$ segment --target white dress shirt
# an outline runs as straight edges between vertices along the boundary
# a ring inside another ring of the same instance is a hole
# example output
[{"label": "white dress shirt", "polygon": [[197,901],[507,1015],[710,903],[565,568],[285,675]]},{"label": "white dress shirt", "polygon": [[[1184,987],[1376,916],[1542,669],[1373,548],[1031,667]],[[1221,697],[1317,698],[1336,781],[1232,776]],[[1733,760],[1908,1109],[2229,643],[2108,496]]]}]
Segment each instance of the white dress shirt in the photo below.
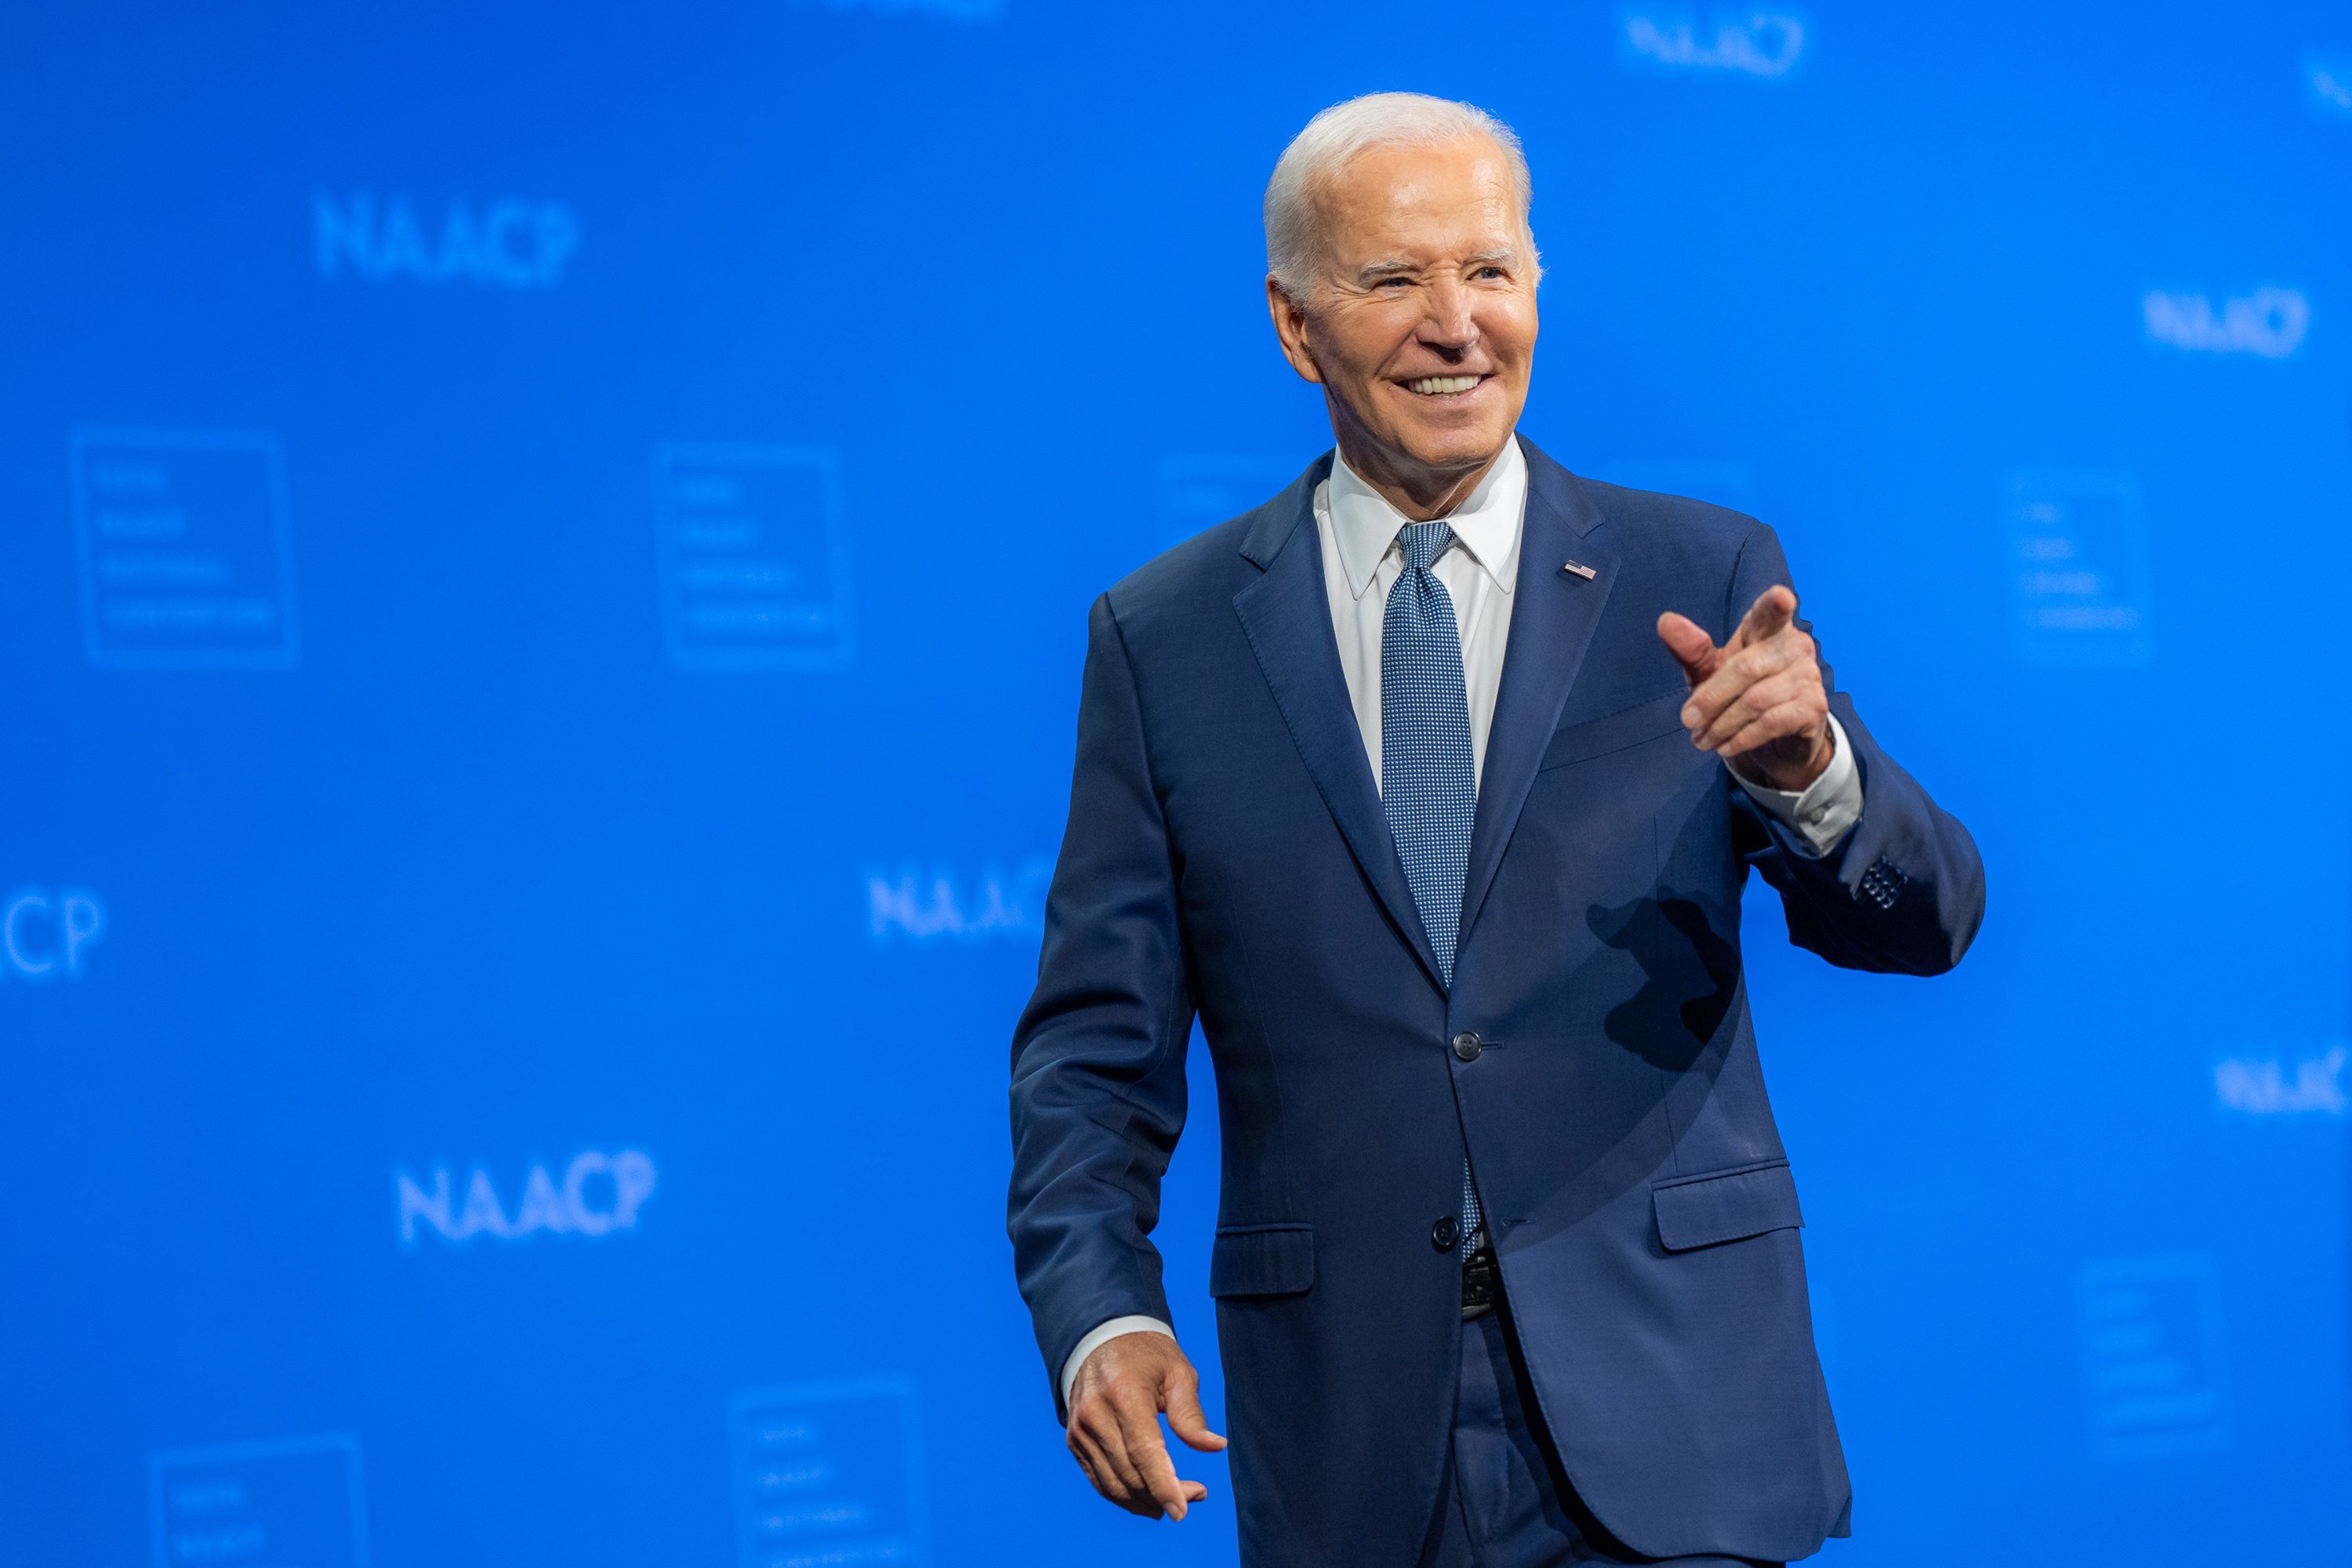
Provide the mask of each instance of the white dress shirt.
[{"label": "white dress shirt", "polygon": [[[1455,541],[1431,567],[1452,600],[1462,644],[1475,776],[1480,782],[1507,644],[1528,486],[1527,460],[1515,437],[1469,496],[1447,518]],[[1349,697],[1376,785],[1381,764],[1381,644],[1388,594],[1404,569],[1397,535],[1411,521],[1335,455],[1331,472],[1312,499],[1328,605]],[[1756,805],[1798,835],[1817,856],[1833,848],[1863,814],[1862,784],[1843,728],[1832,715],[1832,760],[1821,777],[1802,792],[1781,792],[1733,774]],[[1066,1362],[1060,1383],[1066,1406],[1085,1359],[1104,1342],[1128,1332],[1149,1331],[1174,1337],[1171,1326],[1148,1315],[1110,1319],[1083,1337]]]}]

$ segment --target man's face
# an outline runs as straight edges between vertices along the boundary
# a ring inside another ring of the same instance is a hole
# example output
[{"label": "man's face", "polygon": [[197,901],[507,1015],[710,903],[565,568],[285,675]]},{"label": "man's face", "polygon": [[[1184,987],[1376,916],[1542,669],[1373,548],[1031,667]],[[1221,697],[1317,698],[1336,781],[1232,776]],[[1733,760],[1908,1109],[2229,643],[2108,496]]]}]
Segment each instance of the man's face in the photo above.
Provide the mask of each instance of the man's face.
[{"label": "man's face", "polygon": [[1535,262],[1504,153],[1485,137],[1467,137],[1433,148],[1379,148],[1360,155],[1318,192],[1324,237],[1311,299],[1293,303],[1270,285],[1270,300],[1286,353],[1300,374],[1325,386],[1336,433],[1352,465],[1367,461],[1388,471],[1365,475],[1417,491],[1483,471],[1512,433],[1525,404],[1538,329]]}]

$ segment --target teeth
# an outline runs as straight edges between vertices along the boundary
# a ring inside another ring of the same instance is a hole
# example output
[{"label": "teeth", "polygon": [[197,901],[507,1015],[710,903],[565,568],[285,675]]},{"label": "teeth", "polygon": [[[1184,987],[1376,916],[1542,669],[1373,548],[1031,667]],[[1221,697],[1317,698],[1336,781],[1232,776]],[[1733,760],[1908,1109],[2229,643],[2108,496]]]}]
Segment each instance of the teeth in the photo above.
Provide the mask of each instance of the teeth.
[{"label": "teeth", "polygon": [[1406,383],[1409,390],[1418,395],[1451,395],[1468,391],[1476,385],[1481,378],[1475,375],[1425,377]]}]

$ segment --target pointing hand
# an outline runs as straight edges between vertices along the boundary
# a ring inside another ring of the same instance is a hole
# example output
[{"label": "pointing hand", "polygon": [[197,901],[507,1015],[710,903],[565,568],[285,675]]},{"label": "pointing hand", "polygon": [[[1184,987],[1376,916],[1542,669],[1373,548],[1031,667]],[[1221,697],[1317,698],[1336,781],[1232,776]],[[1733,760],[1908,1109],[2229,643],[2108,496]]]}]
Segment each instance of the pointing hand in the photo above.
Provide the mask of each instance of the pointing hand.
[{"label": "pointing hand", "polygon": [[1826,694],[1815,643],[1793,620],[1798,602],[1792,589],[1776,584],[1759,596],[1727,643],[1718,648],[1705,631],[1685,616],[1671,612],[1660,616],[1657,633],[1685,670],[1691,694],[1680,715],[1696,745],[1722,756],[1742,777],[1780,791],[1800,792],[1820,777],[1833,756]]}]

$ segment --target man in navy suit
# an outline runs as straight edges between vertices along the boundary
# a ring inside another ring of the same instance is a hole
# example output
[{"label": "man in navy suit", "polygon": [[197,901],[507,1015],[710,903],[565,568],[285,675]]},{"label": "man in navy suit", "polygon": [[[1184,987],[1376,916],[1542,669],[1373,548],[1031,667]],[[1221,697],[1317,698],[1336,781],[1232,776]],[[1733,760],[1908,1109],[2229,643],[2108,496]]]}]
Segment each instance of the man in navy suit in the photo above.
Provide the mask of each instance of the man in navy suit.
[{"label": "man in navy suit", "polygon": [[1515,137],[1479,110],[1411,94],[1380,94],[1325,110],[1284,154],[1266,194],[1270,310],[1288,363],[1324,390],[1337,445],[1278,497],[1150,562],[1093,606],[1069,821],[1049,900],[1038,985],[1013,1042],[1011,1239],[1072,1452],[1103,1495],[1140,1513],[1181,1518],[1206,1489],[1178,1478],[1159,1427],[1214,1450],[1148,1239],[1186,1105],[1185,1053],[1196,1012],[1215,1063],[1223,1142],[1221,1210],[1212,1257],[1244,1562],[1357,1568],[1783,1563],[1847,1531],[1850,1489],[1811,1338],[1796,1189],[1764,1092],[1741,970],[1740,889],[1752,868],[1780,893],[1791,939],[1843,967],[1932,975],[1957,963],[1982,918],[1982,868],[1968,834],[1875,744],[1816,652],[1771,530],[1722,508],[1579,479],[1517,435],[1538,329],[1528,174]]}]

